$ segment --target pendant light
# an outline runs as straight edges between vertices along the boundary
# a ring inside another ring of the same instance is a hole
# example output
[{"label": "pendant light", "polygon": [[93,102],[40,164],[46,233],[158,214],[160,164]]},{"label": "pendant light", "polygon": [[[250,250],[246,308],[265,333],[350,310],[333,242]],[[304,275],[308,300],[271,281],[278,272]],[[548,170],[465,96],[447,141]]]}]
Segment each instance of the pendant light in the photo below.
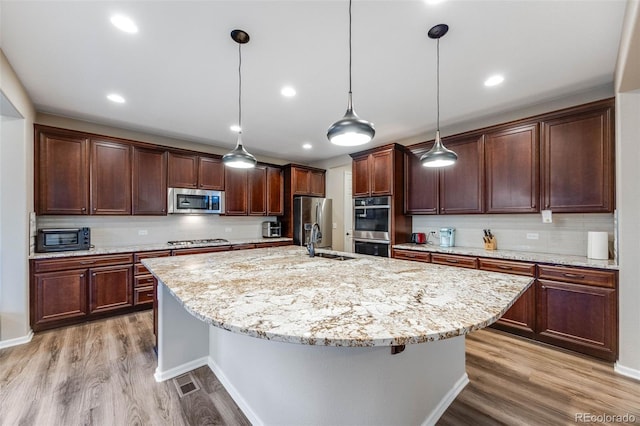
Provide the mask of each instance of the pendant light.
[{"label": "pendant light", "polygon": [[445,24],[440,24],[431,28],[428,33],[429,38],[437,40],[437,124],[435,142],[433,147],[427,153],[423,154],[420,160],[423,166],[428,167],[443,167],[451,165],[457,161],[458,157],[456,153],[446,148],[441,141],[439,127],[439,105],[440,101],[439,88],[439,39],[448,32],[449,27]]},{"label": "pendant light", "polygon": [[327,137],[333,144],[343,146],[355,146],[367,143],[375,136],[375,130],[373,124],[358,117],[353,108],[352,95],[352,22],[351,13],[352,1],[349,1],[349,81],[348,104],[347,110],[344,117],[332,124],[327,133]]},{"label": "pendant light", "polygon": [[245,149],[242,142],[242,115],[241,100],[242,86],[241,67],[242,63],[241,48],[242,44],[246,44],[250,39],[249,34],[242,30],[236,29],[231,32],[231,38],[238,44],[239,60],[238,72],[239,78],[238,105],[238,126],[239,126],[237,143],[235,149],[224,155],[222,159],[224,165],[233,168],[254,168],[257,162],[256,158]]}]

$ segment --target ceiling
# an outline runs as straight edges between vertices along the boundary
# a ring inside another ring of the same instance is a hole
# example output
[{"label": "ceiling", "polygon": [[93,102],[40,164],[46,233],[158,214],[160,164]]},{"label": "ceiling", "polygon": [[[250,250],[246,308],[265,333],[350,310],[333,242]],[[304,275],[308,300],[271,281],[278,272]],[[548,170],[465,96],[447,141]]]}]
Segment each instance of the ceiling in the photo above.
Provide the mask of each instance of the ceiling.
[{"label": "ceiling", "polygon": [[[326,139],[327,128],[345,114],[348,88],[348,1],[297,0],[263,1],[0,1],[0,45],[39,111],[232,149],[237,136],[229,127],[238,119],[238,45],[228,36],[235,27],[247,30],[252,40],[242,47],[242,102],[243,140],[246,148],[254,154],[307,163],[367,148],[332,146]],[[444,1],[437,3],[422,0],[354,0],[353,5],[353,100],[357,115],[375,124],[376,134],[371,147],[424,134],[426,140],[436,127],[436,42],[425,35],[432,25],[448,23],[450,32],[440,40],[441,127],[543,102],[613,82],[613,78],[626,0]],[[125,14],[134,20],[140,30],[135,34],[122,33],[109,22],[114,13]],[[505,75],[504,84],[490,88],[483,85],[485,79],[496,72]],[[298,95],[285,99],[279,92],[284,85],[293,85]],[[112,91],[126,97],[126,104],[115,104],[105,98]],[[302,148],[304,142],[313,145],[308,151]]]}]

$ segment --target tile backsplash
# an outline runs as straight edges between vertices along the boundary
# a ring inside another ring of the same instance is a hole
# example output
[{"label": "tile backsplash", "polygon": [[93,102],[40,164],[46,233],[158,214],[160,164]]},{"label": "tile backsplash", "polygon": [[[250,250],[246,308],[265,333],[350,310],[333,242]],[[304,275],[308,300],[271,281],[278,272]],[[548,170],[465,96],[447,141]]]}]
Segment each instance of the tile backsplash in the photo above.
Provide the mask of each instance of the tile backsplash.
[{"label": "tile backsplash", "polygon": [[212,238],[239,239],[255,238],[262,237],[262,221],[277,220],[273,217],[235,217],[212,215],[170,215],[162,216],[37,216],[37,228],[67,228],[87,227],[91,228],[91,241],[94,246],[103,248],[110,247],[164,243],[171,240],[200,239]]},{"label": "tile backsplash", "polygon": [[[439,244],[439,228],[444,227],[455,227],[455,246],[483,248],[483,229],[491,229],[492,234],[496,237],[498,249],[586,256],[587,252],[587,236],[589,231],[606,231],[609,235],[610,257],[613,257],[614,235],[614,215],[605,213],[579,214],[565,214],[555,213],[553,217],[553,223],[542,223],[541,214],[505,215],[457,215],[413,216],[413,232],[423,232],[428,233],[435,230],[437,238],[435,244]],[[429,241],[434,240],[433,235]]]}]

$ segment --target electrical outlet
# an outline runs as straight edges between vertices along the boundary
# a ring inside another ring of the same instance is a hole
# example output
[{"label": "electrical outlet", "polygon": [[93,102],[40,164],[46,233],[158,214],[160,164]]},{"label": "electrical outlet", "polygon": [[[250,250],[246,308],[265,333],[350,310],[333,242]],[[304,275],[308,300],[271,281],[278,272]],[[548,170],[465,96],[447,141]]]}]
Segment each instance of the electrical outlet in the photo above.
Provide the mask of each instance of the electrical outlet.
[{"label": "electrical outlet", "polygon": [[527,233],[526,236],[527,239],[532,240],[538,240],[539,238],[539,234],[537,233]]},{"label": "electrical outlet", "polygon": [[337,223],[333,223],[333,227],[332,225],[333,229],[337,229]]},{"label": "electrical outlet", "polygon": [[148,235],[148,230],[138,230],[138,234],[139,236]]}]

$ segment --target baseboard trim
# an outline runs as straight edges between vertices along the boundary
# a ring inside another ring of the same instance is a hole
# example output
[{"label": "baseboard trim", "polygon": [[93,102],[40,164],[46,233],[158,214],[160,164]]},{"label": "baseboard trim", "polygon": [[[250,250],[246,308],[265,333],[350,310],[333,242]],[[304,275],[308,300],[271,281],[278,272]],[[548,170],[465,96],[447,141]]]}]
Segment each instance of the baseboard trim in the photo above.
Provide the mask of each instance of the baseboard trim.
[{"label": "baseboard trim", "polygon": [[208,365],[211,370],[216,376],[225,389],[252,425],[257,426],[261,426],[265,423],[260,419],[247,402],[229,380],[223,372],[211,357],[208,357]]},{"label": "baseboard trim", "polygon": [[32,330],[29,330],[29,333],[27,335],[20,337],[11,339],[3,340],[0,341],[0,349],[3,349],[24,344],[28,343],[32,340],[33,336],[34,335]]},{"label": "baseboard trim", "polygon": [[168,380],[186,373],[195,369],[203,366],[208,365],[208,356],[206,357],[202,357],[186,363],[175,367],[165,371],[161,371],[157,367],[154,376],[156,382],[162,382]]},{"label": "baseboard trim", "polygon": [[469,382],[469,379],[467,373],[464,373],[460,378],[454,385],[452,389],[445,395],[435,408],[426,419],[422,422],[422,426],[430,426],[435,425],[440,418],[459,394],[466,386]]},{"label": "baseboard trim", "polygon": [[619,362],[616,362],[614,366],[614,371],[619,374],[640,381],[640,370],[635,369],[621,365]]}]

